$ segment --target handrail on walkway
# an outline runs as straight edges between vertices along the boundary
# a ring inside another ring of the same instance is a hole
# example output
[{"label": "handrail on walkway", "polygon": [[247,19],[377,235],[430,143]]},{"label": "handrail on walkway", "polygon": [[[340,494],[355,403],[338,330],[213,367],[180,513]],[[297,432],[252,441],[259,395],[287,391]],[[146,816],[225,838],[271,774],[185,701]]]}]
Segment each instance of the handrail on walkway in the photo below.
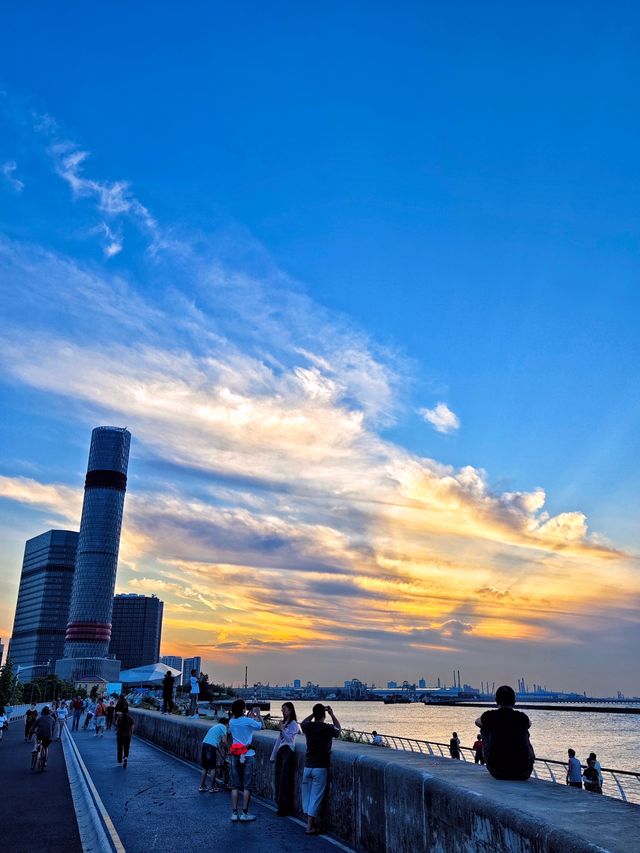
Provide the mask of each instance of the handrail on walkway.
[{"label": "handrail on walkway", "polygon": [[[449,744],[412,738],[398,735],[389,735],[379,734],[382,740],[382,744],[373,744],[373,735],[369,732],[347,728],[343,728],[340,738],[348,742],[362,743],[429,756],[452,758],[449,751]],[[606,791],[608,795],[631,803],[640,804],[640,772],[628,771],[615,768],[602,767],[603,780],[615,783],[613,792]],[[559,760],[536,757],[532,775],[535,778],[564,785],[567,763]],[[463,761],[475,764],[475,752],[472,747],[460,746],[460,754]],[[278,724],[280,717],[271,716],[268,722]],[[627,785],[625,789],[623,782]]]}]

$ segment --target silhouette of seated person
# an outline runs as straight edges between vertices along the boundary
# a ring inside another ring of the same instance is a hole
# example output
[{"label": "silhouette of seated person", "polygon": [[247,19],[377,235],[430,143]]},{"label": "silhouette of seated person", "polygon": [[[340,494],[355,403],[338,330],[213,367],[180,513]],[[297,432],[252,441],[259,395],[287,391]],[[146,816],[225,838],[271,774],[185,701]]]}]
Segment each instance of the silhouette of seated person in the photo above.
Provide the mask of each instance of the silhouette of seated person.
[{"label": "silhouette of seated person", "polygon": [[529,737],[530,721],[527,715],[514,709],[516,698],[513,690],[510,686],[502,685],[496,692],[497,709],[484,712],[475,722],[481,728],[484,760],[490,774],[496,779],[520,781],[528,780],[532,772],[535,756]]}]

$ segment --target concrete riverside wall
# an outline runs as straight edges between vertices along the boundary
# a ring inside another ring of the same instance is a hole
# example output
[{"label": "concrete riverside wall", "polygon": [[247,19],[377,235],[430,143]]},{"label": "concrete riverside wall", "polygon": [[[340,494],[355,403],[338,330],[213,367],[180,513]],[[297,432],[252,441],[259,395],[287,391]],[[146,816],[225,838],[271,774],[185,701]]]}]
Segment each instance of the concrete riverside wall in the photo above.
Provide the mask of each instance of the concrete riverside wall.
[{"label": "concrete riverside wall", "polygon": [[[513,853],[637,853],[640,849],[640,807],[544,781],[506,782],[492,779],[485,768],[449,759],[424,757],[385,748],[335,741],[332,753],[329,794],[326,800],[323,821],[329,833],[356,850],[365,853],[499,853],[504,850]],[[211,722],[132,709],[136,734],[180,757],[200,764],[201,741]],[[254,793],[264,799],[274,800],[273,766],[269,760],[276,733],[265,730],[254,735],[256,758]],[[304,737],[298,738],[295,811],[301,816],[300,789],[305,753]]]}]

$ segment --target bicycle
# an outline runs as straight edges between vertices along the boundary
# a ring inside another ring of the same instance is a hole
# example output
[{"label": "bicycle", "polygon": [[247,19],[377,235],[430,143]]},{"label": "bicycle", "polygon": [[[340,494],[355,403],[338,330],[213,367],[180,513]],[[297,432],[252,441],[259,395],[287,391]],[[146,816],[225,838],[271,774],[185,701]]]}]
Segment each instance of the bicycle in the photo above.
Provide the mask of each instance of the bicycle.
[{"label": "bicycle", "polygon": [[37,740],[35,749],[32,750],[31,759],[31,769],[34,770],[37,766],[40,772],[44,771],[47,762],[48,754],[48,747],[43,744],[41,740]]}]

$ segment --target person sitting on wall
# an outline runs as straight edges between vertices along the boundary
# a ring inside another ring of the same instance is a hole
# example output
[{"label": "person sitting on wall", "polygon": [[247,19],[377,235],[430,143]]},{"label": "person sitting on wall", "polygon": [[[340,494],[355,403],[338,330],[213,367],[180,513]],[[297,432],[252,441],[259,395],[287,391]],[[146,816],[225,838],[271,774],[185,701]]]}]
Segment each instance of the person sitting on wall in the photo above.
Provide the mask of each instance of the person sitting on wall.
[{"label": "person sitting on wall", "polygon": [[532,773],[535,756],[529,737],[530,721],[527,715],[514,709],[516,701],[515,693],[509,685],[502,685],[496,692],[497,709],[484,712],[475,722],[481,729],[484,761],[490,774],[497,779],[520,781],[528,780]]}]

